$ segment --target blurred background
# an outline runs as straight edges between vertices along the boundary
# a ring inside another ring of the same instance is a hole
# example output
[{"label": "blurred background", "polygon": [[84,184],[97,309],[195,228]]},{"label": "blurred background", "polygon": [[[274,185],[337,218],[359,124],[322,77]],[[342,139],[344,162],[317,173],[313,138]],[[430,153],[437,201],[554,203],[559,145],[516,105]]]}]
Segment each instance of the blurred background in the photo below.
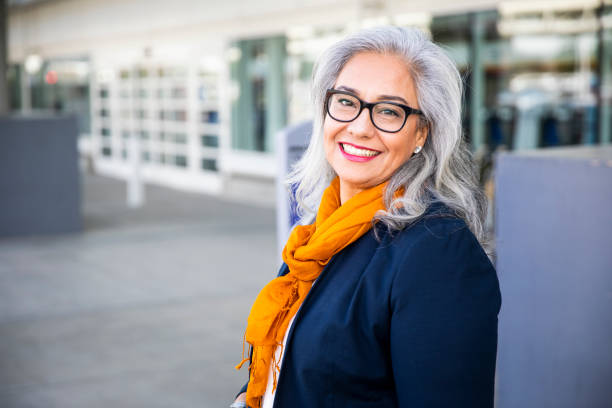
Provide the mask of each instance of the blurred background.
[{"label": "blurred background", "polygon": [[[533,319],[528,325],[533,336],[522,343],[521,356],[503,349],[503,333],[523,338],[525,311],[516,311],[516,325],[500,328],[499,407],[529,407],[504,390],[519,389],[522,380],[543,387],[541,379],[524,377],[535,370],[528,363],[514,365],[505,361],[530,360],[561,334],[575,335],[577,326],[588,331],[599,325],[597,344],[584,343],[584,350],[612,342],[612,326],[607,311],[584,327],[583,318],[594,310],[612,310],[612,262],[609,255],[612,156],[612,0],[399,0],[218,1],[174,0],[0,0],[0,407],[213,407],[227,405],[246,379],[246,372],[235,373],[232,366],[241,361],[242,335],[250,305],[261,287],[275,275],[280,260],[279,249],[291,218],[277,186],[290,162],[303,151],[313,110],[310,102],[309,80],[318,53],[347,34],[363,27],[389,24],[419,27],[443,46],[458,65],[465,82],[464,131],[479,166],[480,178],[492,205],[487,225],[495,237],[505,308],[531,297],[542,299],[541,287],[532,282],[528,294],[520,277],[504,280],[504,271],[598,271],[576,299],[603,299],[586,307],[568,334],[559,329],[563,315],[543,334],[531,329],[540,325]],[[577,386],[578,369],[574,376],[547,383],[546,394],[524,393],[537,406],[572,406],[572,398],[597,397],[589,407],[612,406],[604,381],[612,380],[612,357],[608,351],[596,361],[599,380]],[[597,264],[586,269],[559,258],[555,267],[536,261],[553,258],[567,247]],[[568,273],[562,287],[551,296],[565,305],[575,274]],[[561,351],[540,367],[542,379],[568,361],[559,361]],[[545,206],[530,220],[520,203],[539,201]],[[553,393],[563,388],[567,405],[553,403]],[[528,248],[517,244],[526,234],[537,238]],[[571,220],[584,227],[549,228]],[[557,243],[558,236],[573,235],[576,240]],[[559,203],[569,206],[567,213],[553,211]],[[520,258],[537,260],[527,266],[517,263]],[[541,213],[553,212],[557,218],[543,220]],[[517,225],[526,224],[536,229],[519,231]],[[574,194],[570,190],[578,185],[587,189]],[[567,344],[575,344],[579,337],[571,337]],[[306,137],[291,139],[296,131]],[[551,163],[559,168],[543,171]]]}]

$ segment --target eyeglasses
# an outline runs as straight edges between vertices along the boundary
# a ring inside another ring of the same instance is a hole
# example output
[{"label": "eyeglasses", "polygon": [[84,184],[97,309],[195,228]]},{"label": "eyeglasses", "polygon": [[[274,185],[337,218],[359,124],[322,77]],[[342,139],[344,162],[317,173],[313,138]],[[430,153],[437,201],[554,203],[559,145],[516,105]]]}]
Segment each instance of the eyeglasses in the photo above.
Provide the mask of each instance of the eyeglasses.
[{"label": "eyeglasses", "polygon": [[362,110],[367,108],[370,113],[370,118],[374,126],[379,130],[390,133],[395,133],[400,131],[403,127],[409,115],[414,114],[423,115],[423,112],[405,105],[393,102],[386,101],[373,103],[368,103],[360,99],[352,93],[345,91],[330,89],[326,92],[325,103],[325,108],[330,117],[339,122],[350,122],[354,120],[361,114]]}]

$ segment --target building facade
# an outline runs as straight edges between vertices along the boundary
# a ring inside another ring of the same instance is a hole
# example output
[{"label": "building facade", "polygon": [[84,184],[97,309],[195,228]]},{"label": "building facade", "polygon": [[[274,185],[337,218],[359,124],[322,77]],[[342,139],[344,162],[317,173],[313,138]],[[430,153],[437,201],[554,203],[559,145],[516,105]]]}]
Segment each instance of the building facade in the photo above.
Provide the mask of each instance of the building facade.
[{"label": "building facade", "polygon": [[313,117],[308,86],[314,62],[321,51],[341,37],[362,27],[386,24],[421,27],[448,50],[466,80],[464,123],[466,135],[486,172],[488,158],[498,149],[529,149],[549,146],[608,143],[612,140],[611,104],[612,94],[612,0],[565,0],[499,1],[487,0],[414,2],[394,0],[213,1],[181,0],[49,0],[45,1],[14,1],[9,10],[9,87],[12,110],[25,112],[43,109],[77,114],[81,131],[80,152],[98,172],[122,178],[138,173],[144,180],[186,190],[219,193],[242,189],[244,179],[253,182],[271,180],[277,176],[275,149],[277,131],[287,126]]}]

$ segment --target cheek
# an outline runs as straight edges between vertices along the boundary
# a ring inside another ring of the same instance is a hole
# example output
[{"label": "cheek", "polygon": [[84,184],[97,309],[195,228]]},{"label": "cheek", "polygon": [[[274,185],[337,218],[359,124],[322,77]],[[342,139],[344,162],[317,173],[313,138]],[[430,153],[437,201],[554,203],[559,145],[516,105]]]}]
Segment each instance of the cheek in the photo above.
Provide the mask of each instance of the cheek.
[{"label": "cheek", "polygon": [[411,126],[406,133],[403,134],[401,138],[394,139],[394,148],[398,155],[399,156],[403,156],[405,160],[410,158],[416,145],[416,141],[417,133],[415,127]]},{"label": "cheek", "polygon": [[[411,149],[412,143],[408,140],[395,140],[392,142],[388,142],[386,145],[389,151],[392,152],[392,159],[394,163],[398,165],[398,167],[405,163],[411,156],[413,147]],[[403,137],[408,137],[407,135]]]},{"label": "cheek", "polygon": [[338,125],[332,121],[326,120],[323,127],[323,136],[325,148],[326,150],[330,149],[331,150],[335,144],[335,139],[340,129]]},{"label": "cheek", "polygon": [[331,154],[332,153],[334,144],[332,134],[331,136],[330,130],[326,127],[324,127],[323,132],[323,145],[326,157],[329,162]]},{"label": "cheek", "polygon": [[393,134],[391,138],[387,137],[386,143],[385,143],[388,149],[396,154],[401,154],[409,149],[410,142],[409,135],[403,134],[401,135],[397,134]]}]

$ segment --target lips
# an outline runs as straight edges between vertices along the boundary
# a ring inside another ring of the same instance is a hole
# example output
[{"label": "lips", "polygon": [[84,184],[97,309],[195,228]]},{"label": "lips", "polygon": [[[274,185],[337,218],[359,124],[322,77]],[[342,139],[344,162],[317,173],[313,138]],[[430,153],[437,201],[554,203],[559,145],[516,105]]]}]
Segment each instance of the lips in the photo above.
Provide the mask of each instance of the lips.
[{"label": "lips", "polygon": [[381,153],[380,151],[370,149],[360,146],[353,145],[349,143],[343,142],[339,143],[341,151],[346,158],[352,161],[356,161],[361,162],[368,161],[372,159]]}]

